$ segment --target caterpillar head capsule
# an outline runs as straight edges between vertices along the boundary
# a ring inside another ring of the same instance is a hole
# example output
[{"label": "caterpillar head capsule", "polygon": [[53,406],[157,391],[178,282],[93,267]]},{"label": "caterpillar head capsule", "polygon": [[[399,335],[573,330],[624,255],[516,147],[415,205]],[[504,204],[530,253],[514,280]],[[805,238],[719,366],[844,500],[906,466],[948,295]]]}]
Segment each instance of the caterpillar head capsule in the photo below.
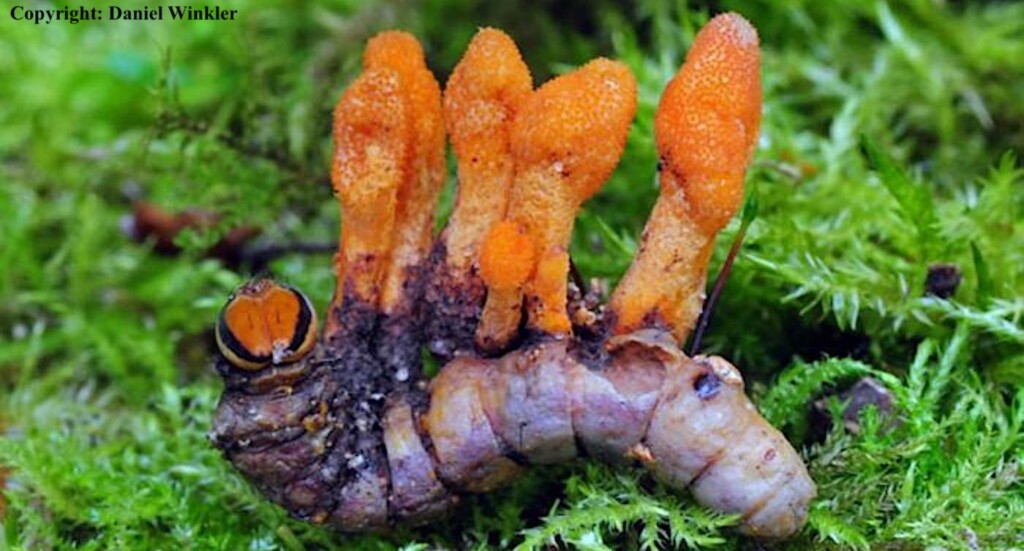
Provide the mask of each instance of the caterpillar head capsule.
[{"label": "caterpillar head capsule", "polygon": [[271,364],[289,363],[300,359],[312,350],[316,342],[317,320],[315,311],[308,297],[296,289],[269,279],[262,278],[250,281],[233,293],[221,311],[216,327],[216,337],[218,348],[227,361],[235,367],[249,371],[259,370]]}]

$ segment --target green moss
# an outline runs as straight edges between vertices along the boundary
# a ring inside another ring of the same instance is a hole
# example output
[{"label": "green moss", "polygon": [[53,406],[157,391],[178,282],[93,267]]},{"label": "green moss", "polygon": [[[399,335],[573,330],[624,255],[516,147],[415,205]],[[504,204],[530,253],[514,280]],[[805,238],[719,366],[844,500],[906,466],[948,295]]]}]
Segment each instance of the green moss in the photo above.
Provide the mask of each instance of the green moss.
[{"label": "green moss", "polygon": [[[585,207],[571,253],[585,275],[615,281],[626,270],[656,191],[652,119],[660,93],[710,9],[665,1],[512,4],[466,0],[286,6],[255,0],[236,3],[242,17],[233,24],[6,25],[0,40],[0,274],[0,464],[8,468],[2,542],[12,548],[376,549],[449,547],[736,548],[750,545],[728,528],[736,520],[712,514],[635,472],[582,463],[536,471],[510,489],[469,498],[451,522],[389,537],[343,537],[289,519],[245,484],[206,442],[205,434],[220,385],[209,366],[211,321],[227,294],[243,277],[201,257],[201,250],[238,221],[262,225],[268,241],[328,241],[336,237],[337,217],[326,182],[331,108],[356,70],[363,40],[379,29],[403,26],[423,38],[429,62],[443,81],[478,25],[500,25],[518,39],[538,81],[600,54],[624,60],[639,79],[639,110],[622,162],[604,190]],[[955,6],[927,1],[839,3],[788,0],[720,4],[750,17],[762,34],[765,104],[762,138],[748,183],[757,189],[759,209],[705,340],[705,347],[737,362],[763,412],[800,447],[820,491],[807,529],[787,547],[999,549],[1024,546],[1024,490],[1022,482],[1024,403],[1024,173],[1018,159],[1024,148],[1024,4],[1004,3]],[[200,206],[223,213],[221,226],[181,237],[186,254],[166,259],[122,237],[118,222],[128,209],[124,189],[137,189],[172,209]],[[855,435],[838,426],[820,443],[806,441],[808,402],[866,375],[880,379],[895,397],[892,418],[868,408]],[[287,257],[271,268],[325,305],[333,286],[327,257]],[[924,295],[930,263],[955,263],[964,279],[950,299]],[[712,265],[716,270],[738,225],[737,220],[723,234]]]}]

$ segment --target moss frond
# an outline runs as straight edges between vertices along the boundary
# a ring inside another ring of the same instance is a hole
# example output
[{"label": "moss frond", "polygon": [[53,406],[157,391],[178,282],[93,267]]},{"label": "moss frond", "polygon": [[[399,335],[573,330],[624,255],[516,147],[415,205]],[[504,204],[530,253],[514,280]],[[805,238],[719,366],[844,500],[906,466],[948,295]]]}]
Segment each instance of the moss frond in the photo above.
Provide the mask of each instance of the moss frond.
[{"label": "moss frond", "polygon": [[704,548],[719,547],[727,542],[720,533],[723,528],[734,525],[739,519],[735,516],[712,513],[659,488],[653,490],[643,486],[635,472],[620,472],[599,464],[588,464],[566,482],[566,504],[556,503],[545,518],[542,526],[524,531],[523,540],[515,549],[522,551],[544,549],[552,545],[569,545],[583,549],[605,550],[621,548],[625,541],[635,541],[641,549],[661,549],[669,547]]}]

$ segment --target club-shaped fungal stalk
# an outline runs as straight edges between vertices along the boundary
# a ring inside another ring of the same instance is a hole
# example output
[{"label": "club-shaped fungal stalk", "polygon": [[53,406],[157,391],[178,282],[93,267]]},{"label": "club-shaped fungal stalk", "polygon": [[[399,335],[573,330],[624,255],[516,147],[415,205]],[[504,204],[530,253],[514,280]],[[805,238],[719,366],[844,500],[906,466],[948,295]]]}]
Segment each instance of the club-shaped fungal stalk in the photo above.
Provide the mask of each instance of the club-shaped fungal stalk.
[{"label": "club-shaped fungal stalk", "polygon": [[[618,163],[636,107],[636,83],[626,65],[606,59],[597,59],[572,72],[549,81],[530,96],[514,120],[512,131],[512,150],[515,172],[507,219],[524,230],[532,245],[535,265],[525,286],[514,291],[489,294],[476,338],[479,348],[492,353],[505,349],[519,331],[519,308],[525,296],[529,328],[545,334],[566,335],[572,330],[566,310],[566,285],[568,270],[568,248],[575,216],[582,203],[598,190]],[[492,232],[487,240],[505,237],[502,232]]]},{"label": "club-shaped fungal stalk", "polygon": [[382,280],[387,270],[395,227],[398,192],[408,173],[411,144],[411,118],[405,96],[400,93],[400,76],[397,71],[384,67],[373,67],[363,71],[346,91],[335,109],[333,130],[335,146],[331,175],[333,188],[341,207],[342,228],[339,251],[335,259],[337,286],[325,329],[325,335],[331,339],[344,328],[341,319],[343,311],[357,306],[375,310],[380,300]]},{"label": "club-shaped fungal stalk", "polygon": [[431,278],[427,283],[426,301],[435,315],[424,320],[428,343],[432,352],[447,359],[458,351],[471,351],[473,335],[487,293],[478,273],[477,261],[483,241],[491,227],[505,216],[513,179],[511,136],[512,123],[520,107],[532,91],[531,76],[514,42],[500,30],[485,27],[476,34],[447,82],[444,94],[445,122],[458,165],[458,184],[455,206],[432,259]]},{"label": "club-shaped fungal stalk", "polygon": [[707,266],[717,232],[729,222],[742,202],[745,171],[757,141],[761,114],[760,59],[757,32],[745,19],[732,13],[713,18],[699,33],[681,69],[666,88],[655,116],[655,133],[660,160],[660,194],[646,226],[638,254],[610,300],[610,308],[616,317],[615,332],[622,334],[646,327],[662,327],[670,330],[680,342],[685,340],[702,306]]},{"label": "club-shaped fungal stalk", "polygon": [[441,104],[441,92],[435,78],[426,65],[422,48],[413,36],[405,32],[389,31],[377,35],[368,42],[364,55],[364,70],[384,68],[396,71],[399,81],[399,92],[407,112],[411,114],[409,121],[408,161],[397,191],[395,216],[390,254],[381,287],[380,310],[387,315],[410,311],[412,307],[405,286],[417,276],[412,272],[425,261],[431,245],[435,206],[444,182],[445,172],[444,148],[445,144],[445,132]]},{"label": "club-shaped fungal stalk", "polygon": [[422,49],[414,37],[405,32],[391,31],[378,34],[368,42],[363,58],[363,72],[335,109],[335,158],[331,177],[341,205],[344,227],[338,259],[339,282],[325,332],[330,339],[376,330],[388,333],[397,341],[383,369],[402,382],[408,380],[410,372],[419,370],[419,323],[415,320],[432,239],[435,204],[444,182],[444,127],[439,86],[426,65]]},{"label": "club-shaped fungal stalk", "polygon": [[443,236],[446,263],[459,278],[468,276],[486,233],[505,215],[512,186],[513,166],[511,151],[511,127],[517,112],[532,90],[531,76],[514,42],[502,31],[489,28],[480,31],[471,42],[447,83],[444,96],[445,119],[452,146],[457,159],[459,184],[455,206]]}]

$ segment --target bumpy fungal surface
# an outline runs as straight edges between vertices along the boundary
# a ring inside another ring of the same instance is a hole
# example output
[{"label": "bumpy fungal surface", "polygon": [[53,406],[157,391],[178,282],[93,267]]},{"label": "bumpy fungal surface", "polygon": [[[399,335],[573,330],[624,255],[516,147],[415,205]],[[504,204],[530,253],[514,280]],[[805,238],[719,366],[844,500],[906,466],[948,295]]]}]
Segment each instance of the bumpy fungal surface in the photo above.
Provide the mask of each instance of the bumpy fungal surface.
[{"label": "bumpy fungal surface", "polygon": [[760,59],[756,30],[738,15],[726,14],[712,19],[696,38],[682,68],[667,86],[655,115],[655,135],[660,156],[660,194],[646,226],[637,256],[609,303],[616,316],[616,333],[624,333],[647,325],[653,316],[683,342],[701,309],[707,264],[716,234],[735,213],[743,199],[743,179],[758,136],[761,110]]},{"label": "bumpy fungal surface", "polygon": [[[335,112],[333,182],[344,220],[335,297],[326,313],[323,338],[311,349],[298,322],[307,300],[292,289],[263,281],[260,293],[236,293],[225,308],[220,356],[215,360],[226,387],[216,412],[210,438],[240,472],[269,497],[297,517],[347,532],[384,531],[399,523],[423,524],[449,513],[464,493],[488,491],[511,482],[529,465],[558,463],[582,456],[618,464],[639,464],[672,489],[689,490],[697,501],[715,510],[741,515],[741,531],[758,537],[784,538],[802,529],[816,490],[797,452],[746,398],[739,370],[718,356],[686,356],[678,348],[700,310],[706,265],[716,234],[734,214],[743,196],[742,182],[758,133],[761,101],[757,31],[737,14],[716,16],[698,35],[686,62],[666,90],[655,118],[662,190],[632,267],[604,309],[568,282],[568,246],[575,214],[617,165],[636,106],[636,84],[625,65],[601,58],[534,89],[513,41],[495,29],[481,29],[441,95],[414,38],[402,32],[385,32],[367,44],[363,71],[342,97]],[[454,213],[440,237],[431,237],[434,204],[442,181],[445,128],[458,157],[459,189]],[[426,348],[445,364],[433,380],[423,376],[420,353]],[[273,354],[276,334],[291,347]]]}]

